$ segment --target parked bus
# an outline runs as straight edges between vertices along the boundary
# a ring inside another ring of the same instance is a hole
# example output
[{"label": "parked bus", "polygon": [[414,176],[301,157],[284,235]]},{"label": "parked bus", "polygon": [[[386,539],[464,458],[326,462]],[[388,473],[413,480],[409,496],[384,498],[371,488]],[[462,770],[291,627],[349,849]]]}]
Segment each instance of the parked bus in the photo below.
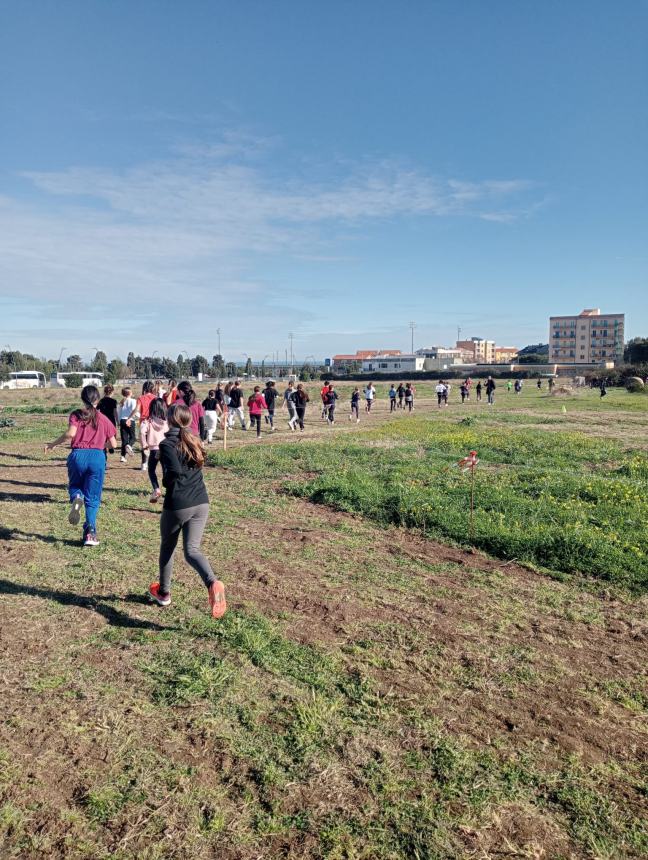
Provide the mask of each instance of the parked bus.
[{"label": "parked bus", "polygon": [[0,388],[5,389],[16,389],[43,388],[47,385],[44,374],[40,372],[31,370],[33,371],[27,371],[11,372],[9,376],[9,380],[0,383]]},{"label": "parked bus", "polygon": [[81,377],[82,381],[81,386],[92,385],[102,388],[104,384],[104,377],[102,373],[91,371],[79,371],[77,372],[52,372],[50,379],[50,383],[51,387],[67,387],[67,380],[71,377]]}]

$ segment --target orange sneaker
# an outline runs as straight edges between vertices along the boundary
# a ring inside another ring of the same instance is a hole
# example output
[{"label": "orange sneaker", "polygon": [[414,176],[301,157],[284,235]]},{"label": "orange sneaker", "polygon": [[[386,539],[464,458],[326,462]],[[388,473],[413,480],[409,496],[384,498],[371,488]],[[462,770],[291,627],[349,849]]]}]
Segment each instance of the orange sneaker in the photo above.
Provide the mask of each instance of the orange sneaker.
[{"label": "orange sneaker", "polygon": [[219,618],[225,614],[227,607],[225,597],[224,585],[221,581],[216,580],[208,588],[209,605],[210,605],[212,617]]},{"label": "orange sneaker", "polygon": [[160,583],[155,582],[150,585],[148,592],[149,598],[161,606],[169,606],[171,603],[171,597],[169,593],[165,594],[160,591]]}]

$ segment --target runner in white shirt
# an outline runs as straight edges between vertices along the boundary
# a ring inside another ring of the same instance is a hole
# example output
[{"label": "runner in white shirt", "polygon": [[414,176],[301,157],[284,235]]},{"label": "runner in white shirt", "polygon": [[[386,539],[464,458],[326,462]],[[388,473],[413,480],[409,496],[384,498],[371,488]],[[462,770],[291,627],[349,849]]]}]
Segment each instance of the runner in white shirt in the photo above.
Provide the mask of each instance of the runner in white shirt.
[{"label": "runner in white shirt", "polygon": [[366,402],[366,411],[368,414],[371,410],[375,396],[375,388],[371,382],[364,388],[364,394]]}]

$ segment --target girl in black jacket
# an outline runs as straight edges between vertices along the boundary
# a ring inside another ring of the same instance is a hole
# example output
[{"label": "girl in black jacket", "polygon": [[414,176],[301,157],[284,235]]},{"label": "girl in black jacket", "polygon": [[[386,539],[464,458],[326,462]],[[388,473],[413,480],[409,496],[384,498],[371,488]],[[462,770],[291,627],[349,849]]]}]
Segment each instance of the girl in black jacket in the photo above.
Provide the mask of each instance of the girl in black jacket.
[{"label": "girl in black jacket", "polygon": [[176,403],[168,411],[169,430],[160,446],[160,460],[163,472],[163,482],[166,492],[160,524],[161,540],[159,561],[160,581],[152,583],[149,589],[149,595],[159,606],[167,606],[171,604],[170,588],[173,565],[173,557],[181,530],[183,535],[185,561],[197,571],[208,590],[208,598],[212,616],[219,619],[227,610],[223,583],[217,579],[207,559],[199,549],[209,514],[209,500],[202,473],[204,453],[200,440],[189,431],[192,420],[191,410],[185,405]]}]

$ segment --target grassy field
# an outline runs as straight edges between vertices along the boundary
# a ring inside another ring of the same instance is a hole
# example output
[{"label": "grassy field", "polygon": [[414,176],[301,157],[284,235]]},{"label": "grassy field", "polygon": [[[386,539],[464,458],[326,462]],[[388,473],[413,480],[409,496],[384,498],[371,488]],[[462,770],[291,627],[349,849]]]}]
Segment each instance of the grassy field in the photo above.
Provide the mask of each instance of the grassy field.
[{"label": "grassy field", "polygon": [[[611,389],[606,400],[589,391],[561,400],[527,384],[520,397],[499,388],[496,405],[456,403],[438,411],[429,384],[421,384],[415,414],[389,416],[384,397],[358,427],[347,420],[344,384],[336,428],[323,426],[316,401],[310,406],[305,434],[291,434],[283,421],[257,445],[249,433],[233,432],[227,453],[214,444],[205,472],[213,509],[204,547],[227,587],[230,610],[220,623],[211,620],[197,575],[178,559],[171,607],[160,611],[143,597],[156,568],[159,511],[149,504],[145,474],[111,457],[99,523],[101,547],[84,551],[68,523],[64,451],[42,454],[42,443],[61,433],[72,391],[2,392],[0,417],[13,417],[16,426],[0,430],[0,857],[5,858],[319,858],[334,860],[427,860],[458,858],[640,858],[647,853],[647,579],[648,397]],[[452,465],[473,447],[479,452],[474,532],[468,520],[469,478]]]}]

